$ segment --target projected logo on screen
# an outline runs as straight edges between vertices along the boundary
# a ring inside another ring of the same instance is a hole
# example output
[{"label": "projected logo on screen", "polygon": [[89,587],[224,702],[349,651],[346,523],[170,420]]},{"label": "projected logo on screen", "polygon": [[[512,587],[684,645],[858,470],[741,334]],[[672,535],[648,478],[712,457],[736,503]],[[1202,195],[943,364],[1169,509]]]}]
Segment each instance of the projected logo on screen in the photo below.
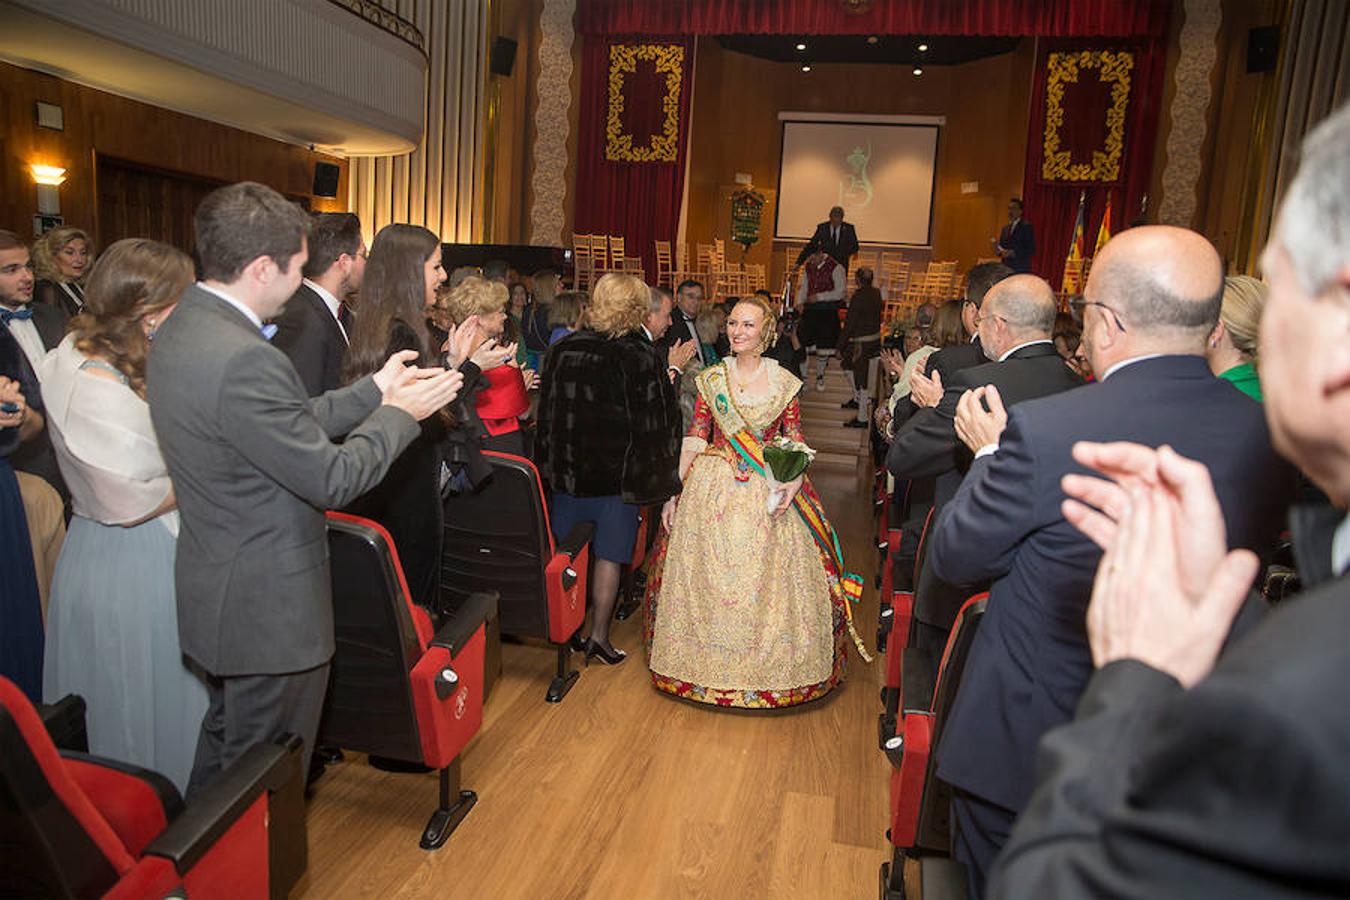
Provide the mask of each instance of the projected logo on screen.
[{"label": "projected logo on screen", "polygon": [[869,141],[866,150],[861,146],[855,146],[846,159],[852,175],[839,183],[839,205],[851,206],[855,208],[865,208],[871,204],[873,197],[873,190],[868,175],[868,166],[873,152]]}]

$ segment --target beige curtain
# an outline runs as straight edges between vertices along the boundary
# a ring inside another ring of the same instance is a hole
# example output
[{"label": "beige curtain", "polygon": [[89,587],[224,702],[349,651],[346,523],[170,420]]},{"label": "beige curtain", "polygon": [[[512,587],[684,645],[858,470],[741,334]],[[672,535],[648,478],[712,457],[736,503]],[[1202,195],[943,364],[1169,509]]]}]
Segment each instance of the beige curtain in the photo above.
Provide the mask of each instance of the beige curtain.
[{"label": "beige curtain", "polygon": [[1281,40],[1278,83],[1266,116],[1258,123],[1256,142],[1262,151],[1249,181],[1248,206],[1242,229],[1251,238],[1241,246],[1240,267],[1251,270],[1266,242],[1279,201],[1297,169],[1299,146],[1307,133],[1335,109],[1350,101],[1350,4],[1344,0],[1289,0]]},{"label": "beige curtain", "polygon": [[392,157],[357,157],[350,160],[349,209],[359,215],[368,243],[381,227],[396,221],[426,226],[446,242],[470,242],[481,236],[484,186],[483,171],[489,0],[383,0],[383,4],[413,22],[425,35],[428,60],[425,129],[422,141],[411,154]]}]

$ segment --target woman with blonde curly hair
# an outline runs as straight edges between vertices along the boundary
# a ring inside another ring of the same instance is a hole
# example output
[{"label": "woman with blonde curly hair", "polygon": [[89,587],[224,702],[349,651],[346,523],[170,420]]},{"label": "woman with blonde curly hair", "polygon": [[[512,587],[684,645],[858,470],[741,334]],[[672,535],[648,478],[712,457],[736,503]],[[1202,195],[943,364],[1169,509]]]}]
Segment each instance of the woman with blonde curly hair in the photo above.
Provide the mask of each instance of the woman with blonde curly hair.
[{"label": "woman with blonde curly hair", "polygon": [[[534,386],[535,374],[514,364],[517,346],[511,343],[501,351],[509,350],[511,362],[484,370],[471,385],[466,375],[466,387],[473,397],[473,410],[485,434],[480,442],[483,449],[526,456],[525,435],[521,427],[521,418],[529,409],[528,389]],[[470,276],[450,290],[445,300],[445,308],[452,327],[462,326],[467,322],[476,321],[479,335],[494,344],[502,338],[507,318],[508,292],[503,284],[478,276]]]},{"label": "woman with blonde curly hair", "polygon": [[115,242],[95,265],[89,279],[85,306],[61,344],[44,359],[40,374],[52,442],[71,494],[74,514],[58,563],[51,591],[45,649],[44,696],[51,702],[73,692],[87,698],[90,751],[160,772],[184,789],[193,763],[197,728],[207,707],[206,685],[184,664],[178,633],[174,570],[178,524],[175,494],[157,443],[145,397],[146,360],[153,338],[193,279],[193,267],[186,254],[154,240],[132,239]]},{"label": "woman with blonde curly hair", "polygon": [[92,243],[84,231],[73,227],[60,227],[47,232],[32,246],[32,258],[36,280],[34,287],[34,299],[61,309],[67,317],[74,317],[83,309],[85,301],[83,284],[92,262]]},{"label": "woman with blonde curly hair", "polygon": [[1263,400],[1257,367],[1260,322],[1268,288],[1263,282],[1250,276],[1240,275],[1225,278],[1219,322],[1215,325],[1206,348],[1206,357],[1213,374],[1232,383],[1236,388],[1259,402]]},{"label": "woman with blonde curly hair", "polygon": [[803,443],[797,395],[803,382],[764,355],[776,336],[776,315],[771,303],[754,295],[735,304],[726,320],[732,358],[706,368],[697,379],[699,393],[693,421],[684,438],[679,467],[684,489],[663,508],[662,521],[669,535],[664,558],[658,553],[648,580],[650,663],[655,688],[674,696],[718,706],[765,708],[791,706],[823,697],[843,679],[847,624],[845,583],[857,584],[856,576],[846,578],[834,534],[805,472],[781,485],[770,481],[764,447],[778,438]]},{"label": "woman with blonde curly hair", "polygon": [[651,291],[640,278],[611,272],[598,281],[591,296],[584,327],[550,349],[544,359],[537,440],[538,468],[553,487],[551,527],[560,540],[579,522],[595,522],[590,577],[593,616],[588,640],[575,635],[573,647],[607,664],[621,663],[627,654],[611,646],[609,631],[623,565],[630,562],[638,527],[638,507],[663,502],[678,491],[677,467],[681,416],[664,354],[641,331],[651,303]]}]

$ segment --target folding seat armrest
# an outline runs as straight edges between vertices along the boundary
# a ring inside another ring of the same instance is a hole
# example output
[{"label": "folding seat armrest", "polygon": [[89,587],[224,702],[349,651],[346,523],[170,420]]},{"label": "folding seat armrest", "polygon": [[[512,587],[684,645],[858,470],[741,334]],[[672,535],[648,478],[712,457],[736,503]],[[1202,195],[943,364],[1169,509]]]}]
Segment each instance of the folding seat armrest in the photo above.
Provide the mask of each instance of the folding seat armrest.
[{"label": "folding seat armrest", "polygon": [[181,814],[159,835],[146,846],[144,854],[170,859],[180,874],[188,872],[255,801],[263,791],[277,791],[298,774],[302,745],[300,737],[286,735],[276,744],[258,744],[251,747],[237,760],[196,795]]},{"label": "folding seat armrest", "polygon": [[918,712],[922,713],[931,711],[933,703],[935,684],[931,654],[926,649],[915,647],[907,647],[901,660],[902,672],[901,681],[904,713]]},{"label": "folding seat armrest", "polygon": [[57,748],[69,751],[88,752],[86,721],[86,703],[80,695],[69,694],[55,703],[38,705],[37,710],[45,727]]},{"label": "folding seat armrest", "polygon": [[430,642],[429,646],[444,647],[454,657],[485,622],[492,618],[497,609],[500,596],[496,591],[471,593],[456,611],[449,612]]},{"label": "folding seat armrest", "polygon": [[566,554],[570,559],[575,559],[582,549],[590,543],[594,535],[595,527],[594,522],[582,522],[575,525],[562,540],[555,545],[555,554]]}]

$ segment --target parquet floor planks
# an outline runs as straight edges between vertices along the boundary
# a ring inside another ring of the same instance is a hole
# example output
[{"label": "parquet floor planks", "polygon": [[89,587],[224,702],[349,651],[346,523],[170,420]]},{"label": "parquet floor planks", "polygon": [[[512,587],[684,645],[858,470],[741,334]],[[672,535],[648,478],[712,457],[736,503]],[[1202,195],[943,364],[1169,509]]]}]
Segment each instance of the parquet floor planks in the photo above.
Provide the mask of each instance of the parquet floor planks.
[{"label": "parquet floor planks", "polygon": [[[419,833],[436,800],[436,776],[380,772],[352,753],[319,781],[309,808],[310,869],[293,896],[309,898],[533,898],[666,900],[776,897],[855,898],[875,896],[878,865],[887,858],[886,830],[888,767],[874,740],[881,669],[850,654],[848,683],[825,700],[798,710],[758,713],[712,710],[668,698],[652,690],[640,648],[641,628],[637,617],[616,626],[615,644],[630,650],[630,659],[618,667],[591,666],[560,705],[543,702],[555,657],[548,648],[504,645],[504,673],[486,706],[484,727],[463,757],[464,786],[479,793],[477,805],[441,850],[429,853],[418,848]],[[871,582],[877,562],[867,478],[842,467],[822,467],[813,474],[851,565],[869,584],[854,616],[870,649],[878,604]]]}]

